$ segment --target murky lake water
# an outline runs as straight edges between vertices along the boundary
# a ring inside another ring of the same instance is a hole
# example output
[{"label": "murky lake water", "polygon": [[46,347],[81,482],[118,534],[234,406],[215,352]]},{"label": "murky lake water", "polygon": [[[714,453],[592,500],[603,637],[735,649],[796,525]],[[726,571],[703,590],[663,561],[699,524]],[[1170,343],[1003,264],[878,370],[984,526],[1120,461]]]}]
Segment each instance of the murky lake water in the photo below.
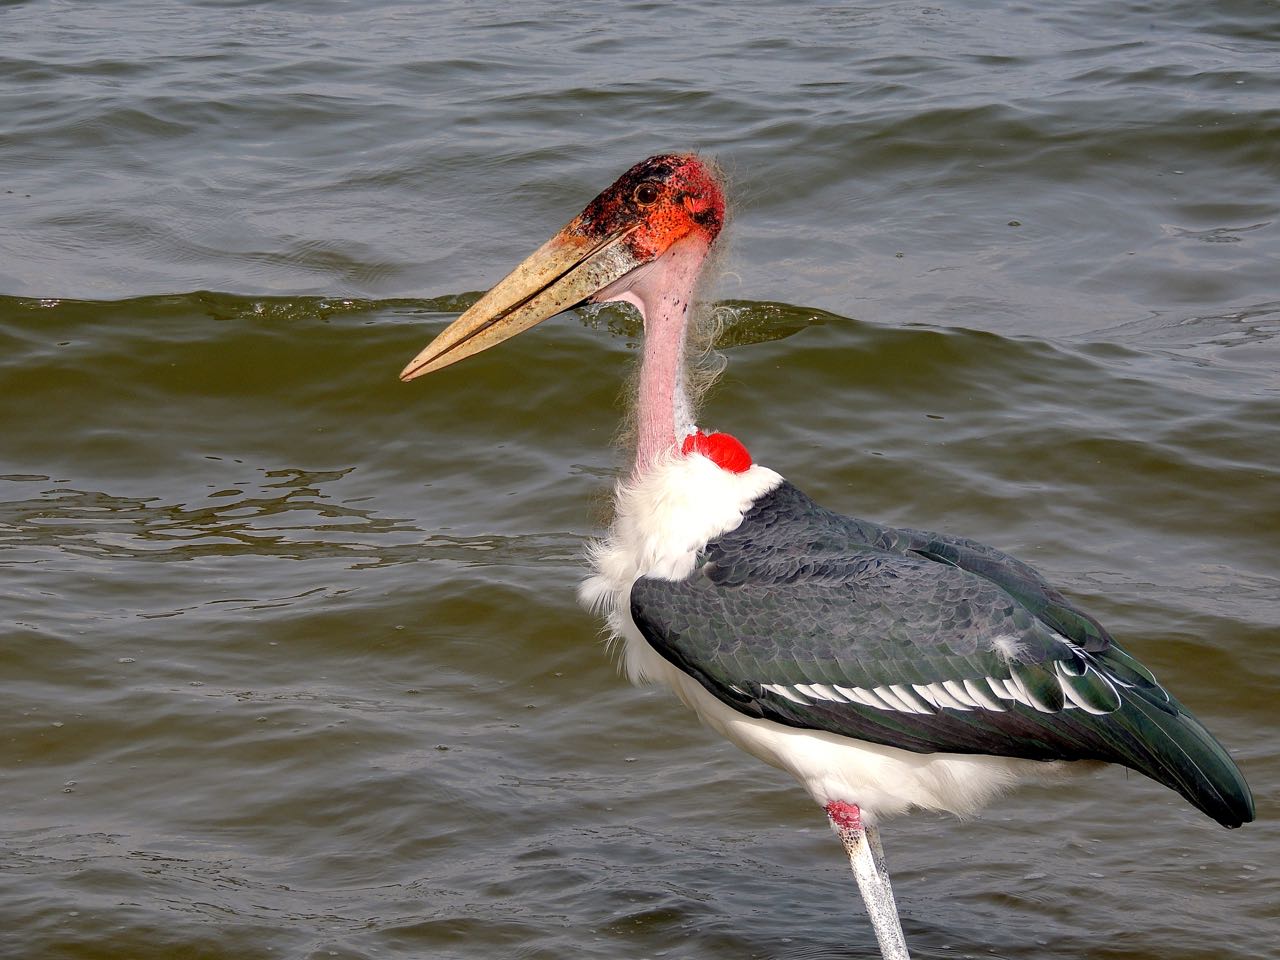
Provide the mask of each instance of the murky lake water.
[{"label": "murky lake water", "polygon": [[1260,822],[1227,833],[1148,780],[1114,769],[1063,788],[1024,790],[973,822],[911,817],[884,830],[908,941],[916,958],[1248,958],[1280,956],[1280,755],[1275,746],[1280,655],[1280,13],[1275,4],[727,4],[71,3],[38,0],[0,5],[0,797],[0,955],[11,958],[841,958],[876,954],[843,854],[818,809],[786,778],[718,742],[667,696],[623,684],[574,599],[584,541],[599,531],[620,455],[611,444],[638,329],[621,308],[567,315],[513,344],[406,387],[394,375],[431,335],[634,161],[660,150],[701,148],[730,172],[736,213],[712,295],[725,299],[727,374],[703,414],[827,506],[870,518],[974,536],[1022,556],[1105,622],[1230,746],[1255,789]]}]

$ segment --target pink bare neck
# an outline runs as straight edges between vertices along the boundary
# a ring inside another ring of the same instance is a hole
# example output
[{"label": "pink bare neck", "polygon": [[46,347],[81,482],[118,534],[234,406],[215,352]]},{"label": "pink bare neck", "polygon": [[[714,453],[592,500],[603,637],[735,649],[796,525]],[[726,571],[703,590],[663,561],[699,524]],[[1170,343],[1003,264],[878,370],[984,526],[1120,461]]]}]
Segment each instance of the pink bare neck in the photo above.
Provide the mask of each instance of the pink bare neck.
[{"label": "pink bare neck", "polygon": [[598,300],[623,300],[637,306],[644,320],[645,331],[638,392],[637,429],[638,433],[634,475],[641,476],[662,456],[675,448],[678,441],[694,430],[693,416],[684,381],[684,351],[689,309],[700,270],[708,250],[707,243],[694,235],[675,243],[658,258],[596,296]]}]

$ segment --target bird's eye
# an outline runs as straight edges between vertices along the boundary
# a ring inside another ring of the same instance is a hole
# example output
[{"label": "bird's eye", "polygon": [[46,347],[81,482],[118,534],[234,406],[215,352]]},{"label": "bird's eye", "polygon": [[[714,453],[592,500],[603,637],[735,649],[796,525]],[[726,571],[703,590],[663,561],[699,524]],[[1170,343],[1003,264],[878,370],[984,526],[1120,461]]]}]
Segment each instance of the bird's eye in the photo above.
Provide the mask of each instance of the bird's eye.
[{"label": "bird's eye", "polygon": [[657,184],[650,182],[644,182],[637,186],[634,192],[633,196],[636,202],[643,206],[648,206],[656,202],[660,195],[660,190]]}]

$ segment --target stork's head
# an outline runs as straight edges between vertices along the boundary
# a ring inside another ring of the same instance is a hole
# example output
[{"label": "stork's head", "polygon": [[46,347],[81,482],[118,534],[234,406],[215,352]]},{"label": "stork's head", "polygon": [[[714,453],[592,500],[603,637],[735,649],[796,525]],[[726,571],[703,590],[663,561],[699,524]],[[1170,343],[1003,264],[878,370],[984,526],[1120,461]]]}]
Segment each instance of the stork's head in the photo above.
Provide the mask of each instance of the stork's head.
[{"label": "stork's head", "polygon": [[587,205],[583,211],[450,325],[399,374],[404,381],[441,368],[504,341],[548,318],[585,301],[627,300],[644,309],[650,298],[669,286],[667,273],[695,271],[722,228],[726,209],[719,180],[711,165],[694,155],[659,155],[638,163]]}]

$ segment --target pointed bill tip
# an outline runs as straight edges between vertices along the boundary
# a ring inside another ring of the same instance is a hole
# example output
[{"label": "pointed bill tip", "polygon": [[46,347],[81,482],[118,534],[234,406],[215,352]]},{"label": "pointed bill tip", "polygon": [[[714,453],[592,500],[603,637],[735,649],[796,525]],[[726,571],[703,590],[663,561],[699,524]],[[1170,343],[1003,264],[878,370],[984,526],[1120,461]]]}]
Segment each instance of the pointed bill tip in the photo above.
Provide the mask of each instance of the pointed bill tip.
[{"label": "pointed bill tip", "polygon": [[467,311],[414,357],[400,372],[398,376],[401,382],[407,382],[449,365],[479,351],[460,349],[475,332],[474,324],[467,324],[460,326],[459,321],[471,319],[471,311]]},{"label": "pointed bill tip", "polygon": [[408,382],[428,372],[430,358],[424,355],[428,351],[423,351],[405,366],[398,375],[399,380],[403,382]]}]

